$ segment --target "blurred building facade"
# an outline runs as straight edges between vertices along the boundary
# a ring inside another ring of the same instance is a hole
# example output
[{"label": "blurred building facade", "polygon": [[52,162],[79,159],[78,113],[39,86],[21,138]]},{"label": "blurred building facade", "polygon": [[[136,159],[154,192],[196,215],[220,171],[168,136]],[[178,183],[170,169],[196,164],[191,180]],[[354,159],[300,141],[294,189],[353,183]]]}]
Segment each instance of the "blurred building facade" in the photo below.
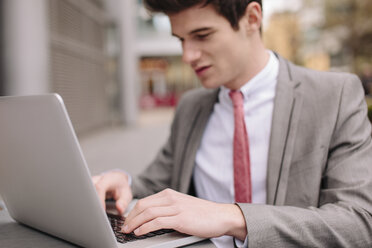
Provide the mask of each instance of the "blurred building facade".
[{"label": "blurred building facade", "polygon": [[281,56],[292,61],[297,61],[298,50],[300,45],[301,36],[299,20],[298,16],[292,12],[282,12],[273,14],[270,19],[267,27],[263,35],[263,38],[266,46],[272,50],[280,52]]},{"label": "blurred building facade", "polygon": [[51,0],[47,2],[49,42],[49,71],[50,91],[59,93],[64,100],[68,109],[70,117],[74,122],[74,126],[77,132],[92,129],[106,125],[110,121],[109,96],[107,90],[108,85],[106,68],[105,37],[107,19],[102,0],[79,1],[61,0]]},{"label": "blurred building facade", "polygon": [[372,9],[372,1],[368,0],[297,0],[302,3],[300,8],[294,12],[284,11],[272,15],[264,34],[266,44],[269,48],[277,51],[289,59],[297,63],[313,69],[321,70],[344,71],[352,72],[362,75],[365,68],[372,65],[372,19],[370,16]]},{"label": "blurred building facade", "polygon": [[[52,92],[57,92],[63,97],[75,128],[79,134],[112,124],[121,123],[132,125],[136,123],[140,109],[175,105],[183,92],[191,88],[200,87],[198,80],[190,67],[182,63],[182,49],[178,40],[172,37],[168,18],[160,14],[149,15],[140,0],[1,0],[1,38],[0,95],[34,94]],[[372,64],[372,26],[368,10],[372,10],[372,2],[368,0],[298,0],[303,6],[295,12],[285,11],[271,15],[271,19],[264,27],[264,39],[268,48],[278,52],[295,63],[319,70],[337,70],[357,72]],[[265,0],[264,5],[273,3]]]},{"label": "blurred building facade", "polygon": [[4,76],[4,54],[3,46],[4,40],[4,36],[3,38],[4,33],[3,31],[4,27],[3,23],[4,23],[3,1],[0,1],[0,96],[1,96],[5,95],[4,88],[5,77]]},{"label": "blurred building facade", "polygon": [[181,61],[182,48],[177,39],[171,36],[169,20],[166,16],[158,14],[150,16],[144,8],[141,0],[34,0],[30,1],[18,0],[2,0],[2,34],[4,43],[1,47],[4,77],[1,81],[3,88],[2,95],[23,95],[56,92],[62,96],[76,131],[82,133],[112,124],[132,125],[136,123],[140,109],[162,106],[174,106],[182,93],[188,89],[198,86],[198,81],[192,70]]},{"label": "blurred building facade", "polygon": [[43,93],[49,91],[49,50],[48,33],[47,10],[47,6],[42,0],[28,1],[14,1],[2,0],[3,38],[3,61],[5,76],[5,93],[10,95],[19,94],[29,94],[41,92]]},{"label": "blurred building facade", "polygon": [[170,23],[168,17],[163,14],[158,13],[151,15],[146,11],[141,0],[139,0],[137,10],[138,50],[137,54],[140,61],[140,70],[139,74],[141,83],[141,87],[140,104],[141,108],[152,108],[160,106],[175,106],[181,94],[191,88],[200,87],[199,82],[193,70],[187,65],[182,62],[182,50],[180,42],[176,38],[171,36],[171,32]]},{"label": "blurred building facade", "polygon": [[132,27],[135,22],[128,13],[132,13],[136,6],[135,1],[105,0],[34,0],[30,1],[16,0],[2,0],[2,35],[1,56],[3,76],[0,90],[3,95],[22,95],[55,92],[62,96],[76,131],[82,133],[118,122],[128,124],[135,122],[137,109],[135,88],[137,73],[136,58],[132,47],[134,42],[130,43],[129,39],[134,40],[134,35],[130,33],[128,26]]},{"label": "blurred building facade", "polygon": [[267,47],[277,52],[286,58],[297,64],[300,64],[306,67],[318,70],[331,70],[330,57],[330,53],[328,44],[331,42],[332,36],[327,36],[322,31],[322,26],[324,22],[324,5],[323,0],[310,0],[312,1],[302,0],[302,7],[294,12],[292,11],[284,11],[273,14],[270,18],[264,33],[264,40]]}]

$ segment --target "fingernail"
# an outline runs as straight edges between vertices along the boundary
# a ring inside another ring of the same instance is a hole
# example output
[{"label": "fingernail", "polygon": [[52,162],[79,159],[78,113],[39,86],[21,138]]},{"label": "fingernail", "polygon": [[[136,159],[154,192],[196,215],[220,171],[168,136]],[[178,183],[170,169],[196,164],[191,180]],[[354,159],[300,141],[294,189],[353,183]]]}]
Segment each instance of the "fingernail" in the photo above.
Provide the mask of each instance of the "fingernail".
[{"label": "fingernail", "polygon": [[139,231],[139,228],[138,228],[134,231],[135,235],[139,236],[138,235]]},{"label": "fingernail", "polygon": [[123,231],[127,233],[129,229],[128,225],[125,225],[123,229]]}]

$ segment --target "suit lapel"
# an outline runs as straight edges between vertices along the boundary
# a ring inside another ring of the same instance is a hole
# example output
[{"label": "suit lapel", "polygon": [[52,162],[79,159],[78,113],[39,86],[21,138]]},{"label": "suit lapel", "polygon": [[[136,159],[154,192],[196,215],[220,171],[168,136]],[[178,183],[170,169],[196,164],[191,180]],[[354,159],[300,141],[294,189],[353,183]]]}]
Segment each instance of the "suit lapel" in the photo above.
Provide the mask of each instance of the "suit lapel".
[{"label": "suit lapel", "polygon": [[269,149],[267,180],[267,203],[271,205],[283,205],[285,200],[290,164],[292,156],[294,142],[296,134],[298,119],[302,104],[302,98],[299,91],[297,90],[299,83],[293,81],[291,74],[291,68],[287,61],[279,56],[279,72],[275,98],[271,133]]},{"label": "suit lapel", "polygon": [[191,119],[191,125],[190,130],[186,139],[184,152],[182,156],[182,165],[181,172],[179,176],[179,186],[180,192],[187,193],[189,190],[190,185],[195,162],[196,153],[199,147],[206,125],[213,110],[214,105],[217,100],[219,89],[216,89],[207,94],[203,99],[200,105],[198,105],[198,109],[194,112],[195,114]]}]

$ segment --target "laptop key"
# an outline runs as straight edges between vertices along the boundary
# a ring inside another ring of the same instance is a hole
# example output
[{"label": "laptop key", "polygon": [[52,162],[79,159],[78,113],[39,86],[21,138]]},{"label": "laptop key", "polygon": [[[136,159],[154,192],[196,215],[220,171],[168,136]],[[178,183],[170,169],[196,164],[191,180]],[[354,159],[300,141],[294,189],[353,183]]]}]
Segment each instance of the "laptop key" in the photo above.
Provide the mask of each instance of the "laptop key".
[{"label": "laptop key", "polygon": [[150,233],[145,234],[144,236],[149,237],[153,237],[157,235],[155,234],[150,232]]},{"label": "laptop key", "polygon": [[174,232],[174,230],[170,229],[162,229],[151,232],[144,235],[138,236],[136,236],[133,232],[129,234],[124,233],[121,231],[125,220],[125,217],[117,215],[110,214],[108,213],[107,215],[113,231],[115,235],[118,242],[123,243],[134,241],[136,240],[140,240],[152,237],[159,235],[162,235],[167,233]]},{"label": "laptop key", "polygon": [[161,229],[159,230],[153,231],[152,233],[156,235],[160,235],[166,233]]},{"label": "laptop key", "polygon": [[128,241],[126,241],[122,238],[116,238],[117,241],[121,243],[125,243]]}]

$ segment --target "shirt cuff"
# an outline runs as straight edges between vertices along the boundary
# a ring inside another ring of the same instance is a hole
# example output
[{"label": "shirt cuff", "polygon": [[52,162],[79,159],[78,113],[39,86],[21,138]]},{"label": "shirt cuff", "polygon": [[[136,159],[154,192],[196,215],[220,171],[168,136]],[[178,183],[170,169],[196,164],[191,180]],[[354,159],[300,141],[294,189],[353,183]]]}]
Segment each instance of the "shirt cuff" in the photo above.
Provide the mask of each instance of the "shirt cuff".
[{"label": "shirt cuff", "polygon": [[243,241],[239,240],[235,238],[234,237],[235,246],[238,248],[248,248],[248,235],[247,235],[244,241],[244,244]]}]

